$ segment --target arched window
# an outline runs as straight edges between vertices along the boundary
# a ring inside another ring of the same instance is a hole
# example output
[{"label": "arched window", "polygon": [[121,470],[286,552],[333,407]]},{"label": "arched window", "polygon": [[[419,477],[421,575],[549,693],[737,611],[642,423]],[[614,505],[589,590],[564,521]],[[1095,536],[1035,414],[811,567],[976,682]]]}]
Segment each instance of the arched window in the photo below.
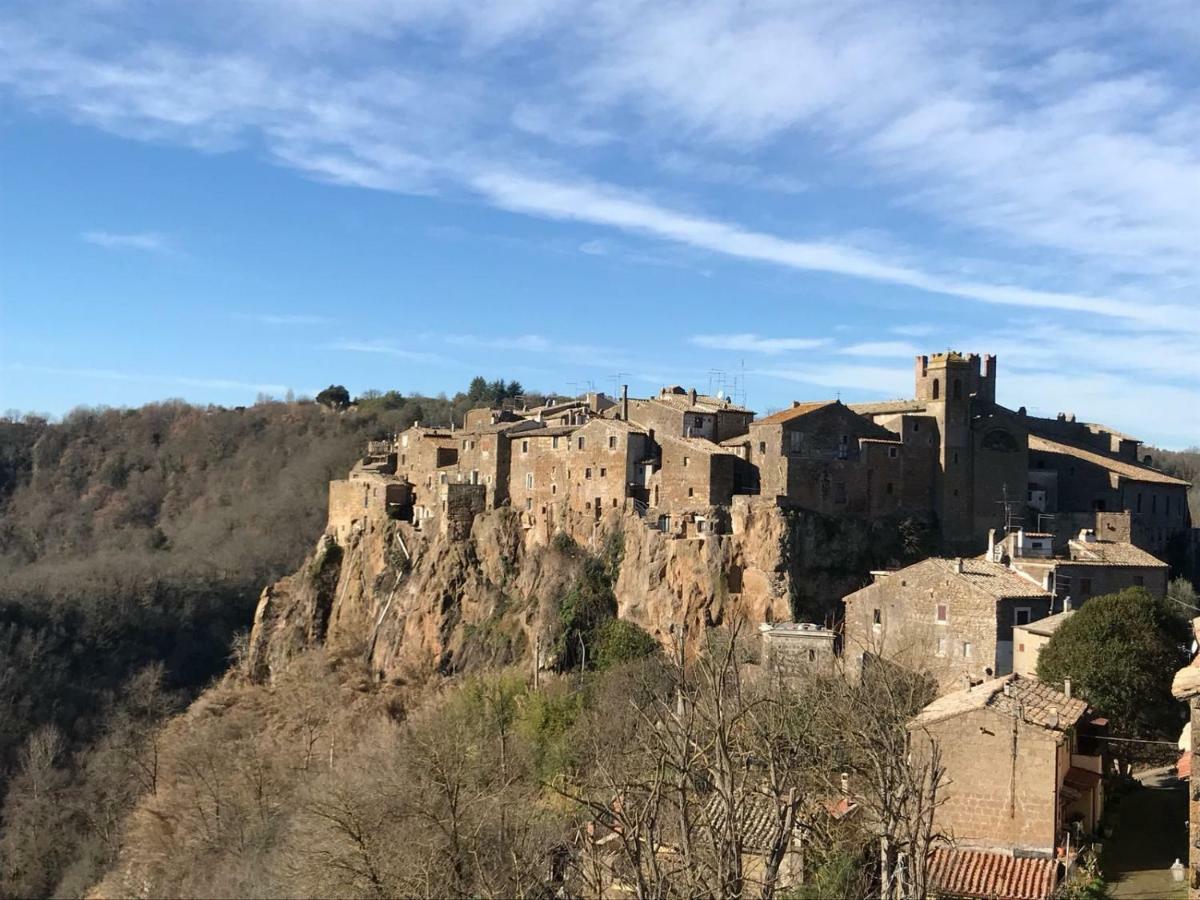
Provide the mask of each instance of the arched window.
[{"label": "arched window", "polygon": [[1008,432],[1002,429],[993,429],[985,434],[981,444],[981,449],[1006,452],[1013,452],[1020,449],[1016,439]]},{"label": "arched window", "polygon": [[932,398],[935,400],[939,399],[940,395],[940,381],[936,377],[933,381]]},{"label": "arched window", "polygon": [[955,379],[953,385],[953,400],[962,400],[962,387],[960,379]]}]

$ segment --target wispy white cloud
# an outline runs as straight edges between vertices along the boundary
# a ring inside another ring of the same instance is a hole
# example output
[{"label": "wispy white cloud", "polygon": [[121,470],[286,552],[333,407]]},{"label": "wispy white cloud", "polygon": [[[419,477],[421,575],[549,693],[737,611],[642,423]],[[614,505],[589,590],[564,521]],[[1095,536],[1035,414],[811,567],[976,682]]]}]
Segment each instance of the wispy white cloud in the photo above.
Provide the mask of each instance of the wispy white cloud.
[{"label": "wispy white cloud", "polygon": [[327,345],[329,349],[347,352],[382,355],[413,362],[443,365],[454,362],[441,354],[415,350],[386,341],[380,340],[340,340]]},{"label": "wispy white cloud", "polygon": [[121,233],[97,230],[84,232],[81,237],[84,242],[107,249],[120,250],[128,249],[160,253],[168,253],[174,250],[167,237],[156,232]]},{"label": "wispy white cloud", "polygon": [[852,247],[834,243],[795,241],[747,229],[728,222],[679,212],[609,186],[551,181],[505,172],[489,172],[474,177],[471,184],[494,205],[517,212],[613,227],[675,241],[731,257],[774,264],[797,270],[825,272],[907,287],[992,304],[1071,311],[1129,320],[1156,327],[1181,327],[1200,332],[1200,312],[1186,307],[1129,302],[1110,298],[1028,288],[1017,285],[984,283],[936,274],[882,259]]},{"label": "wispy white cloud", "polygon": [[201,388],[207,390],[283,394],[289,390],[289,386],[272,383],[263,383],[220,377],[198,377],[158,374],[102,368],[45,366],[15,363],[3,365],[5,370],[16,373],[64,376],[77,379],[115,381],[145,384]]},{"label": "wispy white cloud", "polygon": [[911,343],[899,341],[878,341],[874,342],[862,342],[839,348],[838,352],[843,355],[863,357],[881,358],[892,357],[908,359],[912,359],[921,352],[920,348]]},{"label": "wispy white cloud", "polygon": [[888,329],[891,333],[907,337],[911,337],[918,338],[930,336],[938,331],[937,327],[929,324],[919,323],[894,326]]},{"label": "wispy white cloud", "polygon": [[305,314],[242,313],[236,313],[233,317],[241,320],[250,321],[272,326],[300,326],[329,324],[332,320],[328,317],[324,316]]},{"label": "wispy white cloud", "polygon": [[807,350],[829,344],[830,340],[826,338],[767,338],[751,333],[740,333],[736,334],[715,334],[693,335],[688,340],[692,345],[713,349],[773,355],[791,351]]}]

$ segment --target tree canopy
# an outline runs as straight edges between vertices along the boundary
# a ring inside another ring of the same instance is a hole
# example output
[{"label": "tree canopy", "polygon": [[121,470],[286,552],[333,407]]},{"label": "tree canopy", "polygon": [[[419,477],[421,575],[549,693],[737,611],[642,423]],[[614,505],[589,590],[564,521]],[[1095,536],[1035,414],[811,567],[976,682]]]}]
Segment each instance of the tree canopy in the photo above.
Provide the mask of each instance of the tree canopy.
[{"label": "tree canopy", "polygon": [[315,399],[319,403],[326,406],[337,409],[341,409],[347,407],[350,402],[350,395],[347,389],[341,385],[331,385],[318,393]]},{"label": "tree canopy", "polygon": [[1173,700],[1170,690],[1173,674],[1187,662],[1188,631],[1180,618],[1142,588],[1131,588],[1118,593],[1092,598],[1062,624],[1042,649],[1038,661],[1038,678],[1061,685],[1066,677],[1072,679],[1073,689],[1110,720],[1113,734],[1124,737],[1174,737],[1184,710]]}]

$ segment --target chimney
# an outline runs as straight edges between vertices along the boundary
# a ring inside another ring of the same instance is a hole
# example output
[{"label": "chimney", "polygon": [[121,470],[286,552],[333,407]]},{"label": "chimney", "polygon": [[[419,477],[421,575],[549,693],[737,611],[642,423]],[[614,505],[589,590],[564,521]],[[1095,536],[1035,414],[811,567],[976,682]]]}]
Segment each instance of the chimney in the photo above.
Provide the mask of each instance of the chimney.
[{"label": "chimney", "polygon": [[697,398],[697,390],[693,387],[688,391],[689,402],[691,405],[695,405]]},{"label": "chimney", "polygon": [[996,529],[992,528],[988,530],[987,543],[987,559],[994,561],[995,557],[994,553]]},{"label": "chimney", "polygon": [[1071,611],[1072,607],[1072,602],[1069,594],[1064,597],[1064,612]]},{"label": "chimney", "polygon": [[1064,686],[1063,690],[1064,696],[1068,699],[1072,699],[1072,682],[1070,677],[1066,677],[1064,680]]},{"label": "chimney", "polygon": [[850,800],[850,777],[848,772],[842,772],[840,776],[840,782],[842,797],[848,801]]},{"label": "chimney", "polygon": [[1057,728],[1059,724],[1058,707],[1050,707],[1047,716],[1047,723],[1050,728]]},{"label": "chimney", "polygon": [[968,673],[964,673],[961,677],[962,684],[963,686],[963,690],[968,691],[972,690],[972,682],[971,677]]},{"label": "chimney", "polygon": [[628,394],[628,385],[622,385],[621,389],[620,412],[620,417],[622,420],[627,422],[629,417]]},{"label": "chimney", "polygon": [[955,572],[961,575],[964,571],[964,563],[963,558],[959,557],[955,559]]}]

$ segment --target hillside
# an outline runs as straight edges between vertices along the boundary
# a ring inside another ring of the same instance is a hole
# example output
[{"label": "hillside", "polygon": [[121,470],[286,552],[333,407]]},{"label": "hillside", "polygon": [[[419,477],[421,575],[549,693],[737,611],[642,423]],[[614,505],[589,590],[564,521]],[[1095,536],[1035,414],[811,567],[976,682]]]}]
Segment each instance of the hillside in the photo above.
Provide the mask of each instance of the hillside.
[{"label": "hillside", "polygon": [[[112,745],[136,739],[225,670],[237,635],[248,627],[261,586],[296,568],[324,526],[327,481],[346,472],[365,441],[408,426],[416,417],[448,422],[456,401],[388,395],[371,397],[341,412],[312,403],[263,403],[236,410],[168,402],[132,409],[76,410],[56,424],[34,417],[0,422],[0,679],[0,795],[6,795],[0,841],[0,895],[46,895],[73,865],[91,871],[112,859],[118,836],[111,823],[100,828],[89,809],[31,806],[19,788],[42,766],[51,767],[77,797],[102,793],[115,823],[135,796],[136,771],[113,765]],[[44,847],[46,816],[60,816],[53,848]]]}]

